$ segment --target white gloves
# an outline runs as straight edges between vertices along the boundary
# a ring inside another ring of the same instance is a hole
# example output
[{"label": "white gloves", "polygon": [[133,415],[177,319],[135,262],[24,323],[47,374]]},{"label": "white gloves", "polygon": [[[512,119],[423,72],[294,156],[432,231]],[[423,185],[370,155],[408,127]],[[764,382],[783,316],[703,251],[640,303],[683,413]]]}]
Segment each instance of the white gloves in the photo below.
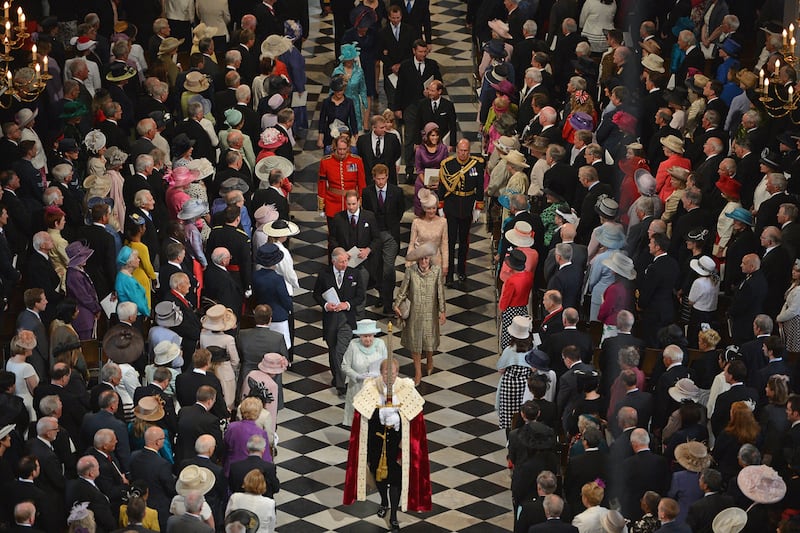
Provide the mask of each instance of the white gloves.
[{"label": "white gloves", "polygon": [[481,210],[475,209],[473,209],[472,214],[472,221],[473,223],[477,223],[479,221],[481,213]]},{"label": "white gloves", "polygon": [[438,214],[440,217],[444,217],[444,213],[442,208],[439,208],[438,210]]},{"label": "white gloves", "polygon": [[395,431],[399,431],[401,421],[398,408],[390,407],[385,407],[379,409],[379,418],[382,424],[388,426],[393,426]]}]

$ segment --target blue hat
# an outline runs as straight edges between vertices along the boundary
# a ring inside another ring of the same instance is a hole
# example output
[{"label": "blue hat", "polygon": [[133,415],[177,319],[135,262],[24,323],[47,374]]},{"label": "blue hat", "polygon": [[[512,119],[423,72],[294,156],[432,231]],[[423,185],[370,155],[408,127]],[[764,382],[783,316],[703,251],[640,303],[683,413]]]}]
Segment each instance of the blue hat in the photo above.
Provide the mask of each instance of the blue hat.
[{"label": "blue hat", "polygon": [[266,267],[270,267],[280,263],[284,255],[282,251],[273,243],[267,243],[258,248],[255,258],[255,262],[260,265]]},{"label": "blue hat", "polygon": [[752,215],[749,210],[742,207],[736,207],[733,211],[729,213],[725,213],[725,216],[734,220],[736,220],[751,226],[753,225]]},{"label": "blue hat", "polygon": [[738,57],[742,47],[739,43],[734,40],[728,37],[721,45],[721,49],[725,51],[728,55],[734,57]]},{"label": "blue hat", "polygon": [[117,256],[116,261],[118,266],[123,266],[127,263],[134,251],[129,246],[123,246]]},{"label": "blue hat", "polygon": [[78,145],[75,139],[71,138],[63,138],[58,142],[59,149],[62,153],[67,152],[72,152],[79,151]]},{"label": "blue hat", "polygon": [[550,360],[549,356],[546,352],[534,348],[525,354],[525,358],[526,362],[532,367],[538,370],[546,371],[549,370],[549,366]]},{"label": "blue hat", "polygon": [[341,48],[341,52],[339,58],[340,61],[355,60],[359,58],[360,50],[359,46],[355,43],[348,43],[346,44],[342,44]]},{"label": "blue hat", "polygon": [[597,228],[596,236],[597,240],[600,244],[608,249],[617,250],[622,248],[625,243],[625,234],[621,226],[615,225],[602,225]]},{"label": "blue hat", "polygon": [[498,39],[492,39],[483,45],[483,51],[487,52],[491,57],[503,59],[508,55],[505,49],[505,44],[502,40]]}]

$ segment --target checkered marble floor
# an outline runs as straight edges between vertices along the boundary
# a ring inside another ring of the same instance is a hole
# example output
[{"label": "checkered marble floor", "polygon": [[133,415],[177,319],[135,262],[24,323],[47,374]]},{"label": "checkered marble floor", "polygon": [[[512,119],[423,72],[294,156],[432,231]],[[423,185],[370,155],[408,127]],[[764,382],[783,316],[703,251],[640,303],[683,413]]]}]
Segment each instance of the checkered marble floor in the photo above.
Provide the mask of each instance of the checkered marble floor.
[{"label": "checkered marble floor", "polygon": [[[439,354],[435,355],[435,372],[418,387],[424,397],[433,487],[433,510],[427,514],[399,514],[402,531],[444,532],[448,531],[475,532],[509,531],[513,528],[510,507],[510,476],[505,465],[505,436],[497,426],[494,399],[499,376],[494,369],[497,357],[495,293],[490,281],[489,244],[484,227],[478,223],[471,229],[467,287],[462,291],[447,288],[447,322],[443,328]],[[279,451],[276,461],[282,490],[275,496],[278,507],[278,530],[296,533],[329,531],[350,532],[378,532],[387,529],[384,520],[376,517],[377,494],[370,495],[369,501],[343,507],[342,498],[349,430],[341,424],[343,403],[330,386],[326,347],[322,339],[321,310],[311,296],[316,273],[326,264],[326,222],[316,214],[316,174],[321,151],[315,149],[316,121],[296,158],[297,169],[292,211],[302,233],[289,243],[303,291],[295,295],[296,333],[295,363],[283,377],[286,404],[278,416]],[[457,0],[433,0],[434,31],[433,58],[441,63],[449,98],[455,102],[463,134],[474,141],[476,108],[469,81],[471,77],[470,47],[463,21],[463,3]],[[313,4],[311,35],[317,35],[305,45],[309,82],[309,110],[327,94],[327,84],[333,65],[331,17],[320,20],[319,12]],[[409,352],[401,347],[396,333],[393,344],[404,375],[414,375]],[[372,290],[367,297],[367,317],[378,319],[385,331],[388,320],[371,312],[378,295]],[[413,214],[409,210],[402,221],[403,238],[407,241]],[[397,267],[399,285],[403,269],[404,241]],[[414,192],[405,186],[407,196]]]}]

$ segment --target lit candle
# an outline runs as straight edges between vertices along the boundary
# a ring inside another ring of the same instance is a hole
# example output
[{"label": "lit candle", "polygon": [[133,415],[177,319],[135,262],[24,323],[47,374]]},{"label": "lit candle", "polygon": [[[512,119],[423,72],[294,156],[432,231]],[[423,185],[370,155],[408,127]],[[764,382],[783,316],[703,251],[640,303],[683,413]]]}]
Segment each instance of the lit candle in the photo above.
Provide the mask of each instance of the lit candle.
[{"label": "lit candle", "polygon": [[11,31],[11,23],[8,19],[5,24],[5,32],[6,36],[9,36]]},{"label": "lit candle", "polygon": [[764,82],[764,94],[768,94],[769,86],[769,79],[765,79]]},{"label": "lit candle", "polygon": [[4,37],[5,54],[8,55],[10,46],[8,36]]},{"label": "lit candle", "polygon": [[39,81],[40,75],[40,65],[37,63],[35,66],[35,75],[34,79],[35,81]]},{"label": "lit candle", "polygon": [[783,46],[785,47],[787,44],[787,32],[785,28],[782,32]]},{"label": "lit candle", "polygon": [[33,44],[32,47],[31,51],[32,53],[32,61],[35,62],[36,62],[37,58],[37,48],[36,44]]},{"label": "lit candle", "polygon": [[21,30],[24,31],[26,28],[26,19],[24,14],[21,14],[19,18],[19,25]]},{"label": "lit candle", "polygon": [[4,4],[4,19],[6,19],[6,21],[9,17],[9,10],[10,6],[9,2],[6,1]]},{"label": "lit candle", "polygon": [[764,83],[764,72],[763,68],[761,68],[759,74],[759,86],[762,87],[763,87]]},{"label": "lit candle", "polygon": [[774,69],[774,75],[778,75],[780,68],[780,60],[778,59],[775,60]]},{"label": "lit candle", "polygon": [[12,82],[12,73],[9,69],[7,72],[8,85],[11,86]]}]

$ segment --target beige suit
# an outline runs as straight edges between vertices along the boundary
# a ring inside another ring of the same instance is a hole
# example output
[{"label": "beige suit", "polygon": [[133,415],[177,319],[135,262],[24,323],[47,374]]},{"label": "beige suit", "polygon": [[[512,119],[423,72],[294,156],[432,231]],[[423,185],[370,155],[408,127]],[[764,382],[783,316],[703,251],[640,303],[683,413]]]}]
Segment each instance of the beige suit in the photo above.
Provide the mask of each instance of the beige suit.
[{"label": "beige suit", "polygon": [[229,34],[227,26],[231,21],[231,17],[227,0],[196,0],[196,11],[198,19],[209,26],[217,28],[216,37],[224,36],[227,38]]}]

